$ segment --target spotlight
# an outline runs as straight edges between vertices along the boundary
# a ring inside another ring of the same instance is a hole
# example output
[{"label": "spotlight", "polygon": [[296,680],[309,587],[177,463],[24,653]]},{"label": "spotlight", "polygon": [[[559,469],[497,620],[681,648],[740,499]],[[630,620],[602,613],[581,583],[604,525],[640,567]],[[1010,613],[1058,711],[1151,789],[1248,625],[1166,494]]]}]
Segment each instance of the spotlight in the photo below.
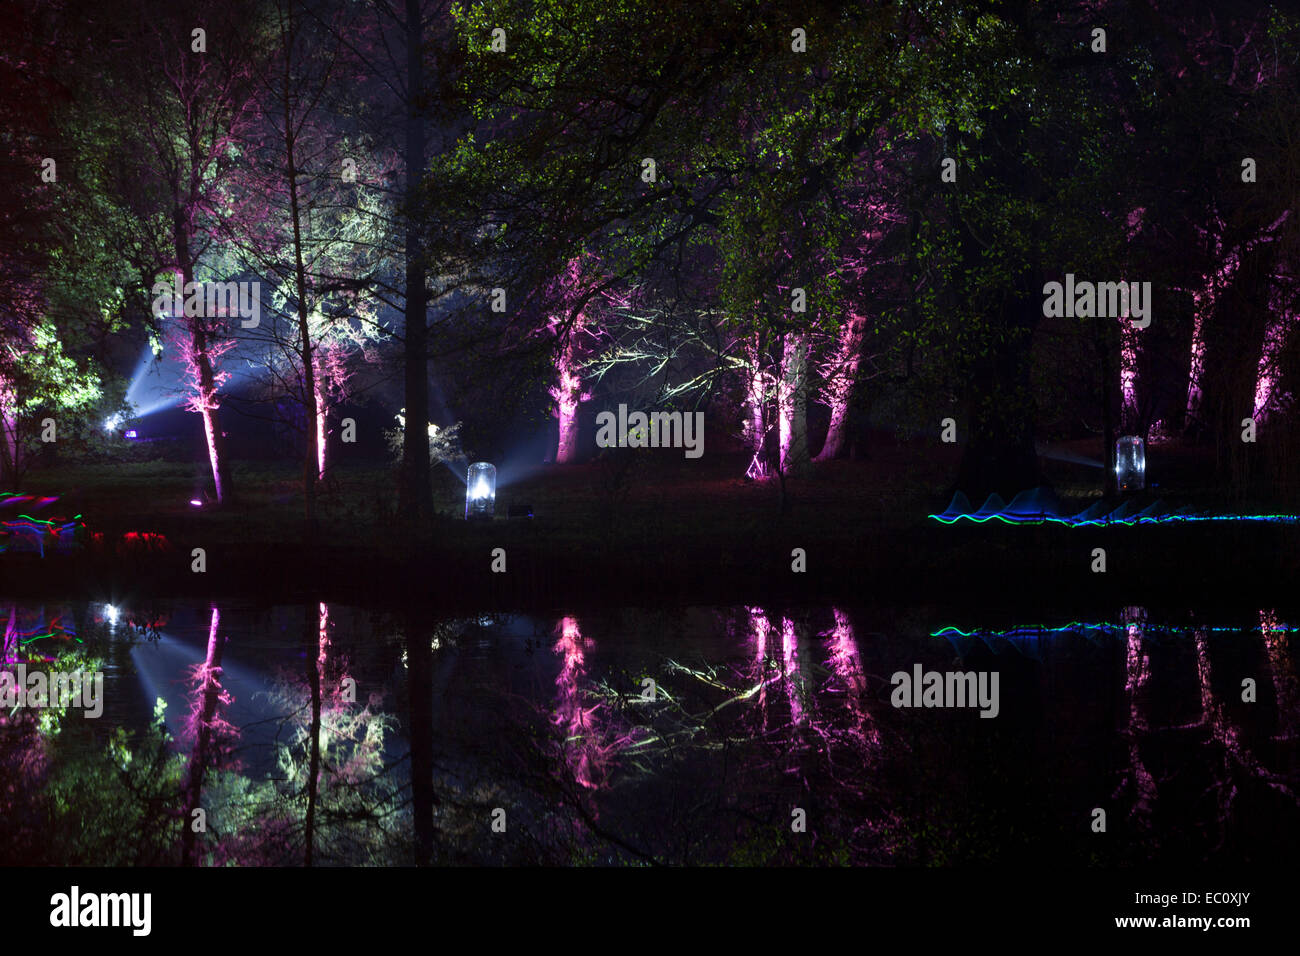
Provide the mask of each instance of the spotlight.
[{"label": "spotlight", "polygon": [[104,424],[105,431],[111,432],[117,429],[120,425],[123,417],[121,413],[115,413],[115,414],[105,419]]},{"label": "spotlight", "polygon": [[119,616],[119,610],[114,606],[110,604],[104,606],[104,616],[110,625],[114,625],[118,622]]},{"label": "spotlight", "polygon": [[199,508],[203,507],[203,501],[199,499],[195,498],[194,499],[190,499],[189,504],[194,507]]},{"label": "spotlight", "polygon": [[496,480],[496,469],[492,464],[485,462],[477,462],[470,465],[467,472],[466,487],[466,519],[473,517],[491,518],[494,512]]},{"label": "spotlight", "polygon": [[1119,491],[1143,490],[1145,486],[1145,452],[1143,439],[1138,436],[1122,436],[1116,443],[1116,462],[1115,467]]}]

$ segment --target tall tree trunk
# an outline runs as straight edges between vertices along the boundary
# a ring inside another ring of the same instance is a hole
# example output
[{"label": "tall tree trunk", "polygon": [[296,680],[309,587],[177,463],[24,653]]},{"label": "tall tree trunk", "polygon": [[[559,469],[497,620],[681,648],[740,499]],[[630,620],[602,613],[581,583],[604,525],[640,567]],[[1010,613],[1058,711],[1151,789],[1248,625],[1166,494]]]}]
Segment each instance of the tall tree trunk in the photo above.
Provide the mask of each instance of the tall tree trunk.
[{"label": "tall tree trunk", "polygon": [[[303,370],[304,427],[306,442],[303,471],[305,514],[309,533],[314,539],[316,532],[316,485],[319,473],[317,427],[318,401],[315,364],[309,318],[308,287],[302,251],[301,216],[298,197],[294,121],[291,108],[289,65],[286,61],[282,91],[286,169],[293,241],[295,283],[300,344],[300,359]],[[287,25],[286,50],[292,46],[292,22]],[[286,15],[292,17],[292,7]]]},{"label": "tall tree trunk", "polygon": [[309,761],[307,803],[305,822],[305,845],[304,866],[311,867],[314,861],[315,826],[318,796],[318,785],[320,766],[320,746],[322,699],[322,677],[324,650],[321,643],[320,618],[312,613],[312,609],[309,605],[304,608],[304,629],[308,647],[316,650],[315,654],[307,653],[308,675],[311,700],[311,712],[309,732]]},{"label": "tall tree trunk", "polygon": [[1221,222],[1219,230],[1208,234],[1206,238],[1218,267],[1216,271],[1202,277],[1202,286],[1193,293],[1194,317],[1189,368],[1188,393],[1184,431],[1191,432],[1202,426],[1201,413],[1206,331],[1206,321],[1214,319],[1219,299],[1234,282],[1243,256],[1264,243],[1272,242],[1290,214],[1290,209],[1283,211],[1270,226],[1246,242],[1224,251]]},{"label": "tall tree trunk", "polygon": [[410,611],[407,615],[406,635],[409,724],[408,734],[411,748],[411,777],[415,840],[415,863],[420,866],[432,865],[433,860],[434,835],[433,812],[435,801],[433,786],[433,688],[432,655],[429,633],[418,613]]},{"label": "tall tree trunk", "polygon": [[214,606],[211,613],[209,635],[200,688],[202,697],[198,711],[194,748],[190,757],[185,795],[185,809],[182,833],[182,865],[194,866],[197,837],[194,828],[193,812],[201,807],[202,791],[207,770],[212,758],[213,728],[222,689],[220,682],[224,642],[219,636],[220,615],[218,608]]},{"label": "tall tree trunk", "polygon": [[770,472],[766,454],[766,441],[768,426],[767,403],[767,377],[762,368],[762,353],[757,334],[744,343],[742,349],[746,358],[744,416],[742,430],[745,442],[750,455],[746,476],[752,479],[766,478]]},{"label": "tall tree trunk", "polygon": [[1270,316],[1264,332],[1258,364],[1252,416],[1258,421],[1265,419],[1273,409],[1275,392],[1281,375],[1280,357],[1295,324],[1295,316],[1288,307],[1287,297],[1276,281],[1270,296]]},{"label": "tall tree trunk", "polygon": [[558,421],[558,438],[555,463],[568,463],[576,460],[578,443],[579,425],[578,412],[583,397],[581,377],[576,368],[577,361],[575,339],[578,333],[581,320],[570,330],[568,339],[557,356],[556,362],[558,377],[556,386],[550,390],[556,402]]},{"label": "tall tree trunk", "polygon": [[407,202],[405,300],[405,340],[404,344],[406,429],[404,434],[402,475],[398,505],[409,522],[421,527],[432,513],[432,493],[427,426],[429,415],[427,360],[427,297],[422,246],[419,235],[416,212],[420,185],[425,165],[425,140],[420,100],[423,83],[423,36],[419,0],[406,0],[407,58],[407,90],[408,110],[405,151]]},{"label": "tall tree trunk", "polygon": [[1206,318],[1213,314],[1217,293],[1213,277],[1209,277],[1204,288],[1193,295],[1194,311],[1192,337],[1190,351],[1188,386],[1184,432],[1190,432],[1197,428],[1200,422],[1205,345],[1204,330]]},{"label": "tall tree trunk", "polygon": [[781,381],[778,391],[781,472],[791,477],[807,476],[811,461],[808,444],[806,411],[808,387],[808,347],[806,335],[800,333],[788,333],[784,336]]},{"label": "tall tree trunk", "polygon": [[16,492],[22,475],[21,444],[17,415],[14,409],[15,400],[11,392],[7,389],[0,393],[0,477],[6,488]]},{"label": "tall tree trunk", "polygon": [[1138,394],[1140,339],[1141,330],[1134,326],[1128,317],[1120,318],[1120,386],[1121,390],[1120,427],[1123,434],[1140,435],[1145,441],[1146,435]]},{"label": "tall tree trunk", "polygon": [[328,411],[322,376],[322,371],[318,366],[314,383],[315,397],[315,422],[317,458],[316,465],[318,479],[322,481],[326,478],[327,462],[327,419]]},{"label": "tall tree trunk", "polygon": [[[221,505],[233,499],[233,487],[228,473],[224,451],[224,436],[221,430],[216,391],[216,379],[208,344],[207,318],[202,315],[189,315],[188,310],[182,309],[183,317],[189,337],[189,345],[198,383],[197,407],[202,419],[217,501]],[[186,300],[185,290],[193,280],[195,263],[191,259],[190,252],[188,219],[184,211],[178,207],[174,212],[174,237],[179,287],[178,294],[182,301]]]},{"label": "tall tree trunk", "polygon": [[830,410],[830,421],[825,441],[816,461],[829,461],[843,456],[846,425],[852,397],[855,389],[861,349],[866,329],[866,317],[850,313],[839,330],[836,355],[826,381],[824,396]]}]

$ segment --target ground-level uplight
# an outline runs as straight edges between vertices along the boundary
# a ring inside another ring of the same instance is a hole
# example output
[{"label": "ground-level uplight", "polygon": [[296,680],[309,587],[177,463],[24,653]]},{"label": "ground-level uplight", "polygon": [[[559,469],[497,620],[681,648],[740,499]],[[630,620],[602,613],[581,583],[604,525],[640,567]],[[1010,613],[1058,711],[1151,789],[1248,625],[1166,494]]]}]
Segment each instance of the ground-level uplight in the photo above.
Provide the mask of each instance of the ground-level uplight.
[{"label": "ground-level uplight", "polygon": [[492,464],[485,462],[476,462],[469,466],[467,474],[466,509],[466,519],[477,517],[490,517],[494,514],[496,481],[496,469]]},{"label": "ground-level uplight", "polygon": [[1121,436],[1116,443],[1116,473],[1118,490],[1123,491],[1143,490],[1145,486],[1145,452],[1143,439],[1138,436]]}]

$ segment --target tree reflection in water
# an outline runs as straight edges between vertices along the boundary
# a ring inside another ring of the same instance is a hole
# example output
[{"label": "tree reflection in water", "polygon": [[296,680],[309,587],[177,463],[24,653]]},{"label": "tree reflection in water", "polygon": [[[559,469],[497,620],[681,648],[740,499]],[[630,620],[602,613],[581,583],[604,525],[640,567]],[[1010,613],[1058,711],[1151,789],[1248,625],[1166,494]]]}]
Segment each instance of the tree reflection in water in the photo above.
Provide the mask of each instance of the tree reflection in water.
[{"label": "tree reflection in water", "polygon": [[[1157,625],[1141,607],[1124,609],[1117,624],[1040,632],[1033,641],[966,634],[954,660],[913,618],[877,622],[878,611],[757,607],[580,613],[547,619],[512,617],[438,619],[413,611],[374,616],[369,630],[357,633],[359,614],[320,603],[276,612],[300,638],[288,651],[259,650],[257,634],[274,628],[207,608],[200,647],[165,636],[172,683],[185,687],[175,740],[167,732],[161,698],[149,719],[123,718],[121,697],[141,684],[128,670],[140,615],[10,606],[0,611],[5,667],[26,660],[117,667],[122,672],[104,722],[50,709],[0,712],[0,834],[5,862],[155,865],[807,863],[906,864],[1065,858],[1104,862],[1267,858],[1300,832],[1293,749],[1298,708],[1294,632],[1274,610],[1259,611],[1256,628]],[[1003,675],[1003,712],[988,722],[969,711],[894,709],[889,704],[889,674],[916,664],[939,669],[998,669]],[[1088,812],[1105,806],[1114,839],[1089,839]],[[1240,702],[1242,678],[1257,678],[1260,703]],[[251,762],[245,756],[258,733],[270,755]],[[250,690],[231,691],[231,667],[242,672]],[[252,724],[246,709],[255,699],[264,710]]]}]

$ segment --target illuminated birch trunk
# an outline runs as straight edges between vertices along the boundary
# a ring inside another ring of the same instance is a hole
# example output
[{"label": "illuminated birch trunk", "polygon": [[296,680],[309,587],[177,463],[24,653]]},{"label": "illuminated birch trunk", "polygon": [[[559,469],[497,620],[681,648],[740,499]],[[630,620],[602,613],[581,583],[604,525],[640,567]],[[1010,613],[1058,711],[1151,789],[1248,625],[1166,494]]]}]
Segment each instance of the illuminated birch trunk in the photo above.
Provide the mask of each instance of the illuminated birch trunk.
[{"label": "illuminated birch trunk", "polygon": [[825,442],[816,460],[822,462],[842,457],[848,410],[858,372],[862,343],[865,335],[866,321],[864,316],[850,314],[839,329],[836,353],[833,361],[826,374],[823,396],[830,409],[830,420]]},{"label": "illuminated birch trunk", "polygon": [[1265,420],[1277,405],[1278,397],[1275,392],[1280,376],[1280,356],[1294,326],[1295,317],[1288,307],[1287,297],[1276,283],[1270,294],[1270,318],[1264,333],[1258,365],[1254,400],[1253,417],[1258,421]]},{"label": "illuminated birch trunk", "polygon": [[756,335],[746,341],[742,348],[746,359],[745,378],[744,417],[742,423],[742,434],[750,456],[746,477],[753,479],[767,478],[769,474],[769,465],[766,453],[766,440],[768,429],[768,396],[770,377],[762,368],[762,357]]},{"label": "illuminated birch trunk", "polygon": [[788,333],[785,337],[781,379],[778,394],[780,465],[783,474],[796,477],[806,475],[810,468],[811,460],[808,446],[807,425],[808,344],[805,334]]},{"label": "illuminated birch trunk", "polygon": [[578,414],[583,395],[581,378],[576,368],[576,358],[574,342],[578,329],[576,325],[556,359],[557,384],[549,390],[556,403],[558,422],[558,438],[555,463],[569,463],[576,459],[578,443],[579,421]]},{"label": "illuminated birch trunk", "polygon": [[214,606],[211,612],[208,641],[205,658],[195,671],[197,700],[192,711],[188,731],[194,738],[194,747],[190,757],[185,797],[185,811],[182,823],[182,865],[194,865],[197,839],[195,812],[202,807],[202,791],[207,771],[213,759],[218,727],[229,729],[218,717],[218,708],[223,703],[230,703],[231,698],[221,685],[222,663],[224,642],[219,636],[220,616],[219,609]]}]

